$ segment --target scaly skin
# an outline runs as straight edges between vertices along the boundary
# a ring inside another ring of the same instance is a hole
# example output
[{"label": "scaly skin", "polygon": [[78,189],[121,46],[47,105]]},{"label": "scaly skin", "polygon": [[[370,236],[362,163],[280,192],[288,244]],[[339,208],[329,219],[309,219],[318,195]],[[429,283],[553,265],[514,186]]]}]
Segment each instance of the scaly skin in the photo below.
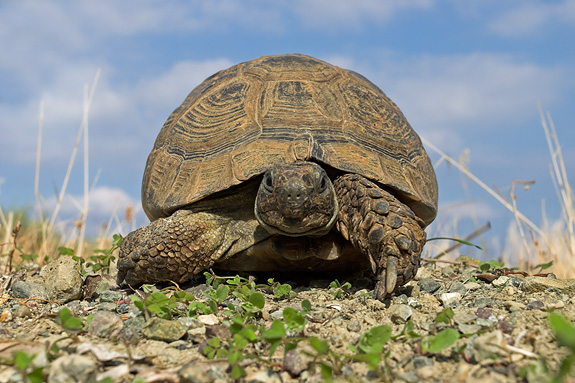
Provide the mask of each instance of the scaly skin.
[{"label": "scaly skin", "polygon": [[180,210],[167,218],[159,219],[131,233],[124,238],[120,250],[120,256],[118,264],[118,282],[124,280],[130,285],[168,281],[180,282],[185,278],[209,267],[229,248],[231,239],[226,237],[226,230],[229,220],[207,213],[198,213],[194,214],[186,210]]},{"label": "scaly skin", "polygon": [[394,196],[363,177],[355,174],[346,174],[334,180],[334,185],[339,202],[340,209],[337,228],[345,238],[351,241],[353,245],[369,258],[373,270],[376,276],[375,297],[380,300],[384,299],[387,293],[391,293],[396,286],[402,285],[413,279],[419,266],[421,252],[426,239],[425,224],[405,205],[398,200]]}]

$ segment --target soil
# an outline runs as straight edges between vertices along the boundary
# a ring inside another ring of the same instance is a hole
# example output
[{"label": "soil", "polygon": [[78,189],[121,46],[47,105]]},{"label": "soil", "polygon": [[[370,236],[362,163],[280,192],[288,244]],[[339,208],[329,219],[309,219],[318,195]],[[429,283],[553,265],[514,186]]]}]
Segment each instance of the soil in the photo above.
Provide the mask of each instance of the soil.
[{"label": "soil", "polygon": [[[320,382],[329,380],[345,382],[385,381],[395,382],[547,382],[557,375],[561,361],[568,355],[568,350],[558,345],[547,319],[551,311],[559,312],[571,322],[575,322],[575,280],[559,280],[552,277],[534,277],[497,270],[481,272],[476,266],[461,262],[443,266],[425,266],[420,269],[415,280],[397,289],[390,298],[382,302],[372,299],[369,282],[362,278],[339,279],[352,284],[350,288],[329,286],[333,279],[319,278],[303,281],[287,281],[297,296],[276,298],[271,287],[257,287],[265,298],[265,306],[241,323],[256,325],[254,342],[244,346],[238,362],[222,356],[208,359],[205,355],[214,344],[210,339],[219,338],[222,350],[237,341],[230,330],[231,312],[237,312],[244,301],[230,294],[219,306],[216,313],[188,317],[188,303],[178,302],[173,306],[171,318],[162,319],[135,306],[132,289],[117,286],[111,277],[89,276],[83,278],[83,297],[65,303],[46,297],[32,297],[39,292],[15,293],[14,285],[19,280],[43,284],[30,272],[4,276],[0,288],[0,382],[31,382],[36,373],[49,382],[81,381],[86,382],[231,382],[237,372],[240,382]],[[273,357],[269,358],[270,334],[264,341],[261,329],[271,327],[274,320],[283,320],[284,307],[292,307],[305,318],[305,326],[298,329],[288,329]],[[392,337],[370,363],[362,346],[369,344],[370,330],[381,325],[390,326]],[[83,329],[66,329],[58,312],[66,306],[73,315],[83,320]],[[198,281],[179,288],[208,303],[209,287]],[[446,329],[456,330],[458,340],[446,346],[427,347]],[[16,350],[35,357],[32,362],[19,368],[13,360]],[[297,348],[285,353],[285,343],[297,344]],[[569,382],[575,382],[572,370]],[[317,339],[327,341],[318,345]],[[258,282],[267,285],[265,278]]]}]

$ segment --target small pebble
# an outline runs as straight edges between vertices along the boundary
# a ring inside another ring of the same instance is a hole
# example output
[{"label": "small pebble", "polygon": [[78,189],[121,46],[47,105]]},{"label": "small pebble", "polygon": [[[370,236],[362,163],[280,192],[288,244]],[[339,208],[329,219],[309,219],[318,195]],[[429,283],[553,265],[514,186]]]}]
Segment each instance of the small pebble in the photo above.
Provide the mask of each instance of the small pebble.
[{"label": "small pebble", "polygon": [[390,317],[393,323],[398,324],[402,324],[406,323],[409,318],[410,318],[412,314],[412,310],[410,306],[403,304],[395,304],[390,307],[389,311]]},{"label": "small pebble", "polygon": [[469,291],[473,291],[478,289],[482,286],[478,283],[474,282],[468,282],[464,284],[465,288]]},{"label": "small pebble", "polygon": [[565,306],[564,302],[559,300],[560,301],[554,301],[549,303],[545,306],[545,310],[549,311],[552,310],[561,309],[565,307]]},{"label": "small pebble", "polygon": [[440,299],[444,305],[451,305],[457,303],[461,300],[462,295],[459,293],[444,293],[440,295]]},{"label": "small pebble", "polygon": [[219,324],[219,321],[217,317],[213,314],[208,314],[210,315],[199,315],[197,318],[199,321],[205,325],[214,325]]},{"label": "small pebble", "polygon": [[544,308],[545,304],[541,301],[532,301],[534,302],[530,302],[527,306],[528,309],[535,310],[539,310]]},{"label": "small pebble", "polygon": [[508,283],[510,278],[506,276],[501,276],[496,279],[492,281],[492,285],[496,287],[502,287],[506,285]]},{"label": "small pebble", "polygon": [[430,278],[426,278],[421,280],[416,284],[420,287],[420,290],[424,291],[430,294],[432,294],[438,290],[441,286],[441,283],[436,281]]}]

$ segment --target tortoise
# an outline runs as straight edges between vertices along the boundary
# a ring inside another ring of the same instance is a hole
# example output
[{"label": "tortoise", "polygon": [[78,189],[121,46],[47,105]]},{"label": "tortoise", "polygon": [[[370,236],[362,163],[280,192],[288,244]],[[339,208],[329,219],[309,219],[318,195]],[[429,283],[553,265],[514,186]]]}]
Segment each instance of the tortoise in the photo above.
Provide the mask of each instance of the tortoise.
[{"label": "tortoise", "polygon": [[375,85],[359,74],[302,54],[286,54],[263,57],[236,65],[215,74],[195,88],[165,122],[148,157],[142,184],[142,204],[151,224],[126,235],[120,249],[117,280],[131,285],[169,281],[180,282],[214,265],[220,269],[238,271],[286,271],[292,273],[312,271],[364,270],[373,275],[375,297],[379,300],[413,278],[419,266],[421,252],[426,239],[425,227],[436,217],[438,189],[434,170],[418,136],[397,106]]}]

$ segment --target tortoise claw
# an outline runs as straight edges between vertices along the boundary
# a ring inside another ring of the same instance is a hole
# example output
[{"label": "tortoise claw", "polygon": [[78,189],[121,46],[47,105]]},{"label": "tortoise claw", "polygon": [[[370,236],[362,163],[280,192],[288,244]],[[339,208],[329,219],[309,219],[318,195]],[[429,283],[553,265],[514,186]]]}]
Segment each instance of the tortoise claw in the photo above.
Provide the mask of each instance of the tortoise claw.
[{"label": "tortoise claw", "polygon": [[396,257],[390,256],[387,261],[386,278],[386,291],[388,292],[392,292],[395,288],[397,281],[397,261],[398,261]]}]

